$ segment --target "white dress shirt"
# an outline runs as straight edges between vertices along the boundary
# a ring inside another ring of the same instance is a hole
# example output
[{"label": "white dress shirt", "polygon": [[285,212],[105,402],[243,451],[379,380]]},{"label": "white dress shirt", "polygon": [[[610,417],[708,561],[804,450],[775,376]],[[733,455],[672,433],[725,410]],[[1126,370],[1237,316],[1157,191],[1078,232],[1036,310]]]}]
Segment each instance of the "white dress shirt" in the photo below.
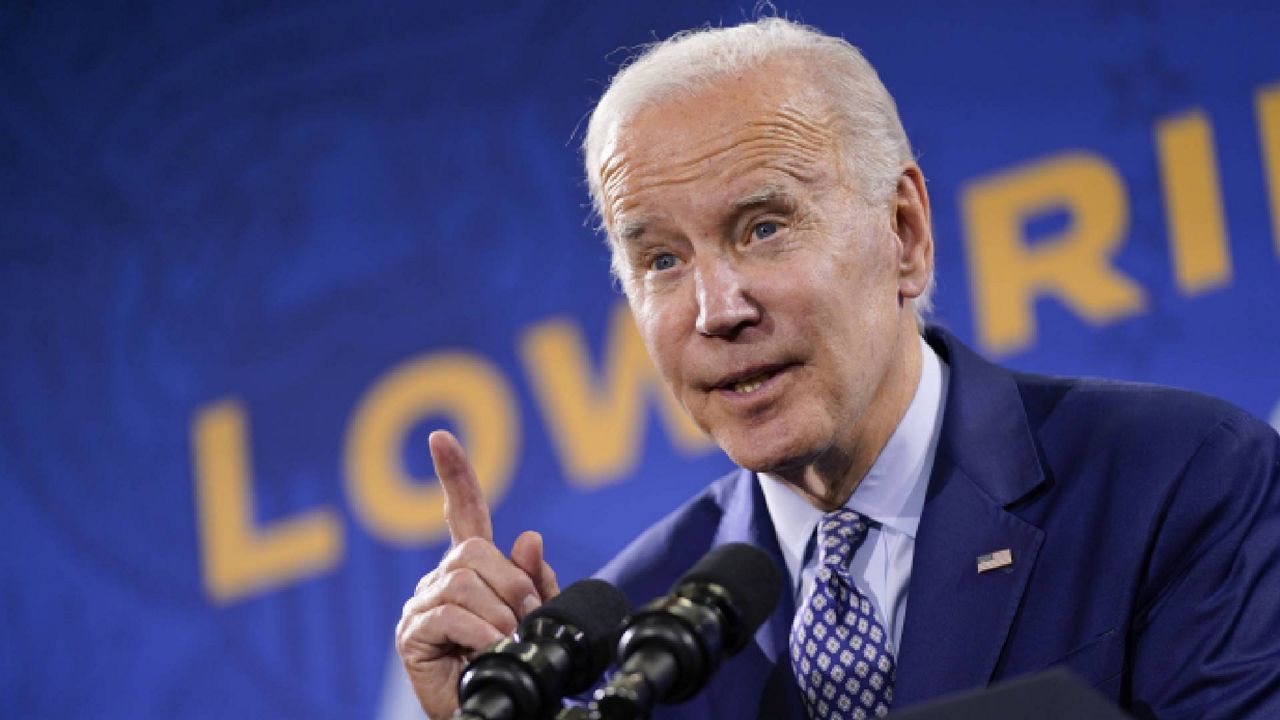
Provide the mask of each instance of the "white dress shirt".
[{"label": "white dress shirt", "polygon": [[[871,519],[868,536],[855,553],[850,565],[856,587],[869,597],[891,637],[895,653],[901,644],[916,535],[937,447],[950,371],[921,337],[922,357],[921,372],[916,391],[903,418],[868,472],[844,506]],[[759,472],[758,477],[792,583],[797,608],[812,587],[816,568],[815,531],[822,512],[776,477]]]}]

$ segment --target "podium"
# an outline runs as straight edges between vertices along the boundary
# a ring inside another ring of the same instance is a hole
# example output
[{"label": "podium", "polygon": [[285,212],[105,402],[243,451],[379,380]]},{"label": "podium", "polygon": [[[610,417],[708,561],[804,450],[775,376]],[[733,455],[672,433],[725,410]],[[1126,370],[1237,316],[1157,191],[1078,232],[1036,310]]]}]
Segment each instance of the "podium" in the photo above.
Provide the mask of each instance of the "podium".
[{"label": "podium", "polygon": [[1133,720],[1131,717],[1064,668],[1054,668],[1040,673],[1015,679],[983,689],[964,692],[907,708],[899,712],[889,712],[889,720],[1083,720]]}]

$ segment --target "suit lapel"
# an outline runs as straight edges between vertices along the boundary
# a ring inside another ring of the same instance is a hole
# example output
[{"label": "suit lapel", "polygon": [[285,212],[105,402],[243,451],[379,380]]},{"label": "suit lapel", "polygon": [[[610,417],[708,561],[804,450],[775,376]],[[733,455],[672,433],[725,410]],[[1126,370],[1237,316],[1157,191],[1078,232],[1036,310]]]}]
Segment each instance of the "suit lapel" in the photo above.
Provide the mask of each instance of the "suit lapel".
[{"label": "suit lapel", "polygon": [[[940,458],[935,464],[934,481],[941,486],[938,494],[927,500],[917,540],[895,690],[896,707],[958,690],[987,685],[990,681],[1015,616],[1044,534],[989,501],[958,468]],[[977,557],[1004,549],[1011,551],[1013,565],[979,574]]]},{"label": "suit lapel", "polygon": [[[1010,374],[982,360],[942,331],[932,330],[927,338],[951,368],[942,432],[916,542],[895,691],[895,706],[899,707],[954,691],[988,684],[993,677],[1043,540],[1043,532],[1005,509],[1042,485],[1044,477],[1016,384]],[[1008,549],[1013,564],[986,572],[978,572],[978,556]]]}]

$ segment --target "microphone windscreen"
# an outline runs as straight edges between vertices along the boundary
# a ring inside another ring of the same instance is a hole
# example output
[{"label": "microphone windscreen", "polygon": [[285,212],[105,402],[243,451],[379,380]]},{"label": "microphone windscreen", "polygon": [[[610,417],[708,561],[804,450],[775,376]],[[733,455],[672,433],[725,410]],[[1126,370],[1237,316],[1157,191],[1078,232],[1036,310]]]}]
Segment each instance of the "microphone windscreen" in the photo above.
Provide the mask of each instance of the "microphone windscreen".
[{"label": "microphone windscreen", "polygon": [[768,554],[756,547],[745,543],[729,543],[713,549],[694,565],[676,584],[677,588],[689,583],[714,583],[724,588],[740,613],[744,629],[748,634],[753,633],[771,614],[780,597],[783,583],[781,573]]},{"label": "microphone windscreen", "polygon": [[577,581],[566,588],[559,594],[525,617],[519,626],[523,635],[541,617],[572,626],[581,631],[590,648],[589,668],[592,675],[597,676],[605,670],[613,659],[613,653],[623,621],[630,612],[630,605],[624,594],[610,583],[597,579],[590,578]]}]

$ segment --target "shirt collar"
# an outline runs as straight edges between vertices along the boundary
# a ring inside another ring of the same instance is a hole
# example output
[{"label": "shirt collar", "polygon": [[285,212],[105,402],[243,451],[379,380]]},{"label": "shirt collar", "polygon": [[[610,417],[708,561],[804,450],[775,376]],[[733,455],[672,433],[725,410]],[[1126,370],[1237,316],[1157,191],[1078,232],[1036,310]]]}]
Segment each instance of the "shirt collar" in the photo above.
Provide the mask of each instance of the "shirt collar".
[{"label": "shirt collar", "polygon": [[[915,394],[904,416],[868,472],[845,505],[885,527],[891,528],[914,539],[917,532],[940,430],[949,369],[921,337],[921,371]],[[783,554],[794,578],[802,563],[807,544],[822,513],[775,476],[758,472],[763,495]]]}]

